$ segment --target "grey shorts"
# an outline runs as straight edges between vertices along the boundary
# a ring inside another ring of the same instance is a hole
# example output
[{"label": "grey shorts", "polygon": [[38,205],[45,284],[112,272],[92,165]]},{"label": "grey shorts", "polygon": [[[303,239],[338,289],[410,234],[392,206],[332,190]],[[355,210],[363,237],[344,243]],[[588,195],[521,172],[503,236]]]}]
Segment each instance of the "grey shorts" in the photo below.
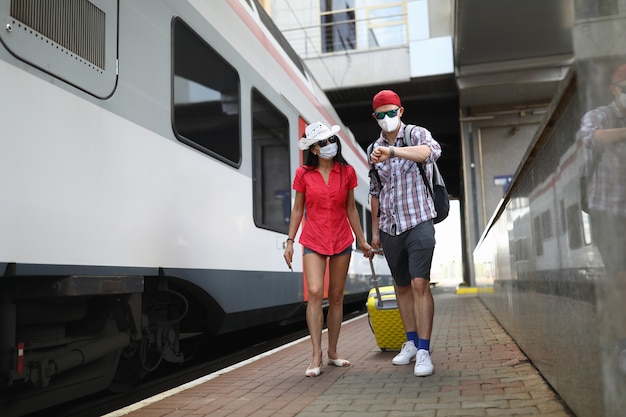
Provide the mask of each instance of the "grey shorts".
[{"label": "grey shorts", "polygon": [[331,255],[329,255],[321,254],[305,246],[304,249],[304,255],[312,253],[316,253],[323,256],[330,257],[341,256],[349,254],[352,252],[352,244],[339,253]]},{"label": "grey shorts", "polygon": [[435,244],[435,233],[433,220],[421,223],[397,236],[392,236],[381,231],[380,236],[381,242],[387,262],[389,266],[396,285],[401,287],[410,285],[412,278],[421,278],[430,281],[430,272]]}]

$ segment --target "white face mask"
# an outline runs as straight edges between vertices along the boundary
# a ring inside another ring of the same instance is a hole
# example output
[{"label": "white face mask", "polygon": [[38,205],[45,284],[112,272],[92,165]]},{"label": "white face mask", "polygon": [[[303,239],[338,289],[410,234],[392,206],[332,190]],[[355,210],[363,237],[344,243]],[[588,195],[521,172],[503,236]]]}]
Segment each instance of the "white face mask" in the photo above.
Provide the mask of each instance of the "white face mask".
[{"label": "white face mask", "polygon": [[386,132],[392,132],[396,130],[399,124],[399,116],[391,117],[384,115],[386,116],[382,119],[377,121],[382,130]]},{"label": "white face mask", "polygon": [[328,160],[332,159],[336,156],[338,149],[338,145],[335,143],[330,143],[325,146],[320,148],[320,150],[319,157],[323,159]]}]

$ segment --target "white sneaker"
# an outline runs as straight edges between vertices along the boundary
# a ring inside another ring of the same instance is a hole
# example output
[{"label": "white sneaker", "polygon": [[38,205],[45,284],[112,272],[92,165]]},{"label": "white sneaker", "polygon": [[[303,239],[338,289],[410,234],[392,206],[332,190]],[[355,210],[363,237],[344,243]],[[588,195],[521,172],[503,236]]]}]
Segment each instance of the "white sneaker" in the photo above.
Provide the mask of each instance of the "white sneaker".
[{"label": "white sneaker", "polygon": [[434,367],[432,363],[429,351],[422,349],[417,351],[416,359],[416,363],[414,369],[414,376],[428,376],[434,374]]},{"label": "white sneaker", "polygon": [[413,341],[408,341],[403,344],[401,351],[397,354],[392,360],[393,365],[406,365],[411,362],[416,360],[417,349]]}]

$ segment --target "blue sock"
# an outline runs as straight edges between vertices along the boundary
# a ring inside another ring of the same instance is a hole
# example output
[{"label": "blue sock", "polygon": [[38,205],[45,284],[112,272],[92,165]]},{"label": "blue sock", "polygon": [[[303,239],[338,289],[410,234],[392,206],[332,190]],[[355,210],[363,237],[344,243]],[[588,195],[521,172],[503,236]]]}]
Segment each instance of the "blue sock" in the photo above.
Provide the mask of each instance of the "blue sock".
[{"label": "blue sock", "polygon": [[418,335],[416,331],[412,332],[406,332],[407,341],[413,341],[415,346],[417,347],[418,343]]},{"label": "blue sock", "polygon": [[418,350],[423,349],[429,351],[430,347],[430,340],[420,338],[417,345],[418,349]]}]

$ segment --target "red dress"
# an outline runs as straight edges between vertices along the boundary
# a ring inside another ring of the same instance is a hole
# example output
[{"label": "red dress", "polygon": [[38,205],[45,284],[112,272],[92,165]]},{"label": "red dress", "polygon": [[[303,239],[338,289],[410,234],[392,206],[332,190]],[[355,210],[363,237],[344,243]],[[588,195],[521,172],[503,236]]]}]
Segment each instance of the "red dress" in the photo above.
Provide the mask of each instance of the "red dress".
[{"label": "red dress", "polygon": [[304,246],[318,253],[325,255],[332,255],[340,253],[354,242],[353,233],[347,217],[346,203],[349,190],[354,189],[357,185],[357,177],[353,167],[335,162],[329,176],[328,186],[325,182],[322,175],[317,168],[301,166],[297,169],[293,185],[293,189],[304,194],[305,200],[305,219],[299,241]]}]

